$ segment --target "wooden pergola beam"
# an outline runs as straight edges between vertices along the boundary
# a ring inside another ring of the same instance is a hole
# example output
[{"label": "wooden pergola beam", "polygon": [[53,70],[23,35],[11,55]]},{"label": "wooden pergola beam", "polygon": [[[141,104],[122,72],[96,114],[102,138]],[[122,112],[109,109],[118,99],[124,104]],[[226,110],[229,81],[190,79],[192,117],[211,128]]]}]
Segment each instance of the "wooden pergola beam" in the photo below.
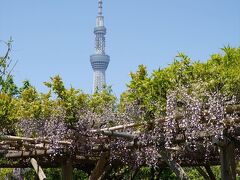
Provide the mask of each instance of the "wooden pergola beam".
[{"label": "wooden pergola beam", "polygon": [[21,151],[13,152],[9,152],[4,156],[7,158],[13,158],[28,157],[32,157],[36,156],[45,155],[53,154],[55,152],[51,150],[36,150],[34,151]]},{"label": "wooden pergola beam", "polygon": [[[16,136],[2,135],[4,136],[0,136],[0,140],[5,141],[12,141],[23,142],[23,141],[35,143],[40,142],[47,144],[51,144],[52,142],[48,140],[45,140],[36,138],[32,138],[22,137]],[[67,141],[56,141],[56,143],[58,143],[62,145],[71,145],[71,142]]]},{"label": "wooden pergola beam", "polygon": [[93,129],[89,131],[92,133],[100,133],[104,131],[112,131],[124,129],[135,127],[140,126],[145,124],[143,123],[129,123],[131,124],[121,125],[116,126],[112,127],[99,129]]},{"label": "wooden pergola beam", "polygon": [[108,131],[104,131],[100,132],[104,135],[105,135],[113,137],[119,137],[131,140],[135,139],[137,136],[136,135],[122,132],[118,132]]}]

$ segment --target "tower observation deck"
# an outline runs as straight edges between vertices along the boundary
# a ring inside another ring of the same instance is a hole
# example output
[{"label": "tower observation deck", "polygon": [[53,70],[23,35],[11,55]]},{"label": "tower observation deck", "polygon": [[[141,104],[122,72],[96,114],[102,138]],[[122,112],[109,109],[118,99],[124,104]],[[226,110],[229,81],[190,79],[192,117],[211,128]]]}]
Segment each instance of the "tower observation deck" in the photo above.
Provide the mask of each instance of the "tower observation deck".
[{"label": "tower observation deck", "polygon": [[94,28],[95,40],[95,53],[92,55],[90,57],[91,66],[92,66],[94,72],[93,75],[93,93],[97,91],[100,92],[103,90],[104,85],[106,85],[106,81],[105,72],[107,68],[110,61],[110,57],[109,56],[105,54],[105,41],[106,29],[104,25],[104,17],[102,14],[102,4],[103,4],[102,0],[98,0],[98,15],[96,19],[96,27]]}]

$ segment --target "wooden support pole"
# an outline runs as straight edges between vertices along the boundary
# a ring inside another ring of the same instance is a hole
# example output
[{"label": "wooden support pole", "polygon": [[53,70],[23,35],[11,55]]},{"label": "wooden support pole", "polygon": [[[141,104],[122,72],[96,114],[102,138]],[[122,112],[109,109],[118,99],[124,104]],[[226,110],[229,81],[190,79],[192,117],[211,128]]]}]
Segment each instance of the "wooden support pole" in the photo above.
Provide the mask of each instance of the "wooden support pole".
[{"label": "wooden support pole", "polygon": [[220,146],[220,152],[221,170],[221,179],[224,180],[236,180],[236,172],[235,155],[235,147],[233,142],[229,141],[228,143],[223,146]]},{"label": "wooden support pole", "polygon": [[175,173],[179,179],[184,180],[189,180],[189,178],[185,172],[179,164],[174,160],[173,159],[171,156],[172,155],[165,150],[160,150],[159,152],[162,158]]},{"label": "wooden support pole", "polygon": [[211,180],[207,173],[200,167],[198,166],[194,168],[203,176],[205,180]]},{"label": "wooden support pole", "polygon": [[108,179],[107,176],[109,175],[113,168],[112,165],[108,164],[109,165],[105,166],[104,172],[102,174],[99,179],[100,180],[104,180]]},{"label": "wooden support pole", "polygon": [[108,161],[108,153],[104,153],[100,158],[97,163],[89,178],[89,180],[98,180],[104,172],[105,167]]},{"label": "wooden support pole", "polygon": [[30,161],[35,171],[38,176],[39,180],[45,180],[46,178],[46,177],[42,169],[38,164],[36,160],[33,158],[32,157]]},{"label": "wooden support pole", "polygon": [[62,161],[62,180],[72,180],[73,178],[73,171],[72,160],[69,158],[65,159]]},{"label": "wooden support pole", "polygon": [[207,172],[209,177],[210,177],[211,180],[216,180],[215,176],[212,171],[211,167],[208,165],[206,165],[204,166]]}]

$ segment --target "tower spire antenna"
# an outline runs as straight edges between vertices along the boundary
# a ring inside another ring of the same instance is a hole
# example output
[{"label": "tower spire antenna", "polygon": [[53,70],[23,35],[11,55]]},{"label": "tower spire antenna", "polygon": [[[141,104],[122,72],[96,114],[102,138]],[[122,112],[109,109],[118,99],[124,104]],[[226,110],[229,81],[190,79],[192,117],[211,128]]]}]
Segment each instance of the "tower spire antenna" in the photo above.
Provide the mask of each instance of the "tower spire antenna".
[{"label": "tower spire antenna", "polygon": [[98,0],[98,15],[101,16],[102,16],[102,7],[103,9],[102,4],[103,4],[102,0]]}]

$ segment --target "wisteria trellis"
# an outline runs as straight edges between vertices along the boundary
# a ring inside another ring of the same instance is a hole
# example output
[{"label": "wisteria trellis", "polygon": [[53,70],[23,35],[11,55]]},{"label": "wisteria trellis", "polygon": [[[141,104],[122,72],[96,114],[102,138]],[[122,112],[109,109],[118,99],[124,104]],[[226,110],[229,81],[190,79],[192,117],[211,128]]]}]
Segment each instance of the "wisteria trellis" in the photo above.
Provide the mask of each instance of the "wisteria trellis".
[{"label": "wisteria trellis", "polygon": [[[125,113],[119,112],[107,106],[102,113],[95,113],[87,109],[79,110],[78,117],[78,122],[70,125],[65,123],[65,113],[49,117],[48,119],[26,119],[19,122],[18,127],[24,137],[35,137],[51,142],[47,147],[53,151],[53,159],[57,155],[66,153],[67,152],[74,155],[77,154],[88,157],[95,156],[99,156],[104,152],[109,152],[111,161],[117,160],[134,168],[144,164],[157,167],[161,161],[160,150],[164,149],[171,152],[172,158],[181,164],[194,164],[208,162],[209,164],[213,160],[218,161],[219,157],[218,152],[212,141],[213,138],[223,139],[223,133],[225,129],[229,129],[229,133],[234,134],[234,130],[240,126],[237,122],[239,118],[239,113],[237,110],[230,113],[226,112],[226,107],[233,106],[237,106],[237,102],[234,97],[224,97],[220,92],[210,93],[205,92],[200,94],[186,90],[188,89],[180,88],[171,92],[170,91],[167,100],[166,117],[157,117],[149,122],[136,122],[134,118],[145,113],[135,104],[129,105]],[[114,131],[107,131],[108,128],[122,124],[122,128]],[[135,123],[131,128],[124,128],[124,125]],[[58,143],[62,141],[69,142],[68,146]],[[115,133],[123,134],[121,136]]]}]

